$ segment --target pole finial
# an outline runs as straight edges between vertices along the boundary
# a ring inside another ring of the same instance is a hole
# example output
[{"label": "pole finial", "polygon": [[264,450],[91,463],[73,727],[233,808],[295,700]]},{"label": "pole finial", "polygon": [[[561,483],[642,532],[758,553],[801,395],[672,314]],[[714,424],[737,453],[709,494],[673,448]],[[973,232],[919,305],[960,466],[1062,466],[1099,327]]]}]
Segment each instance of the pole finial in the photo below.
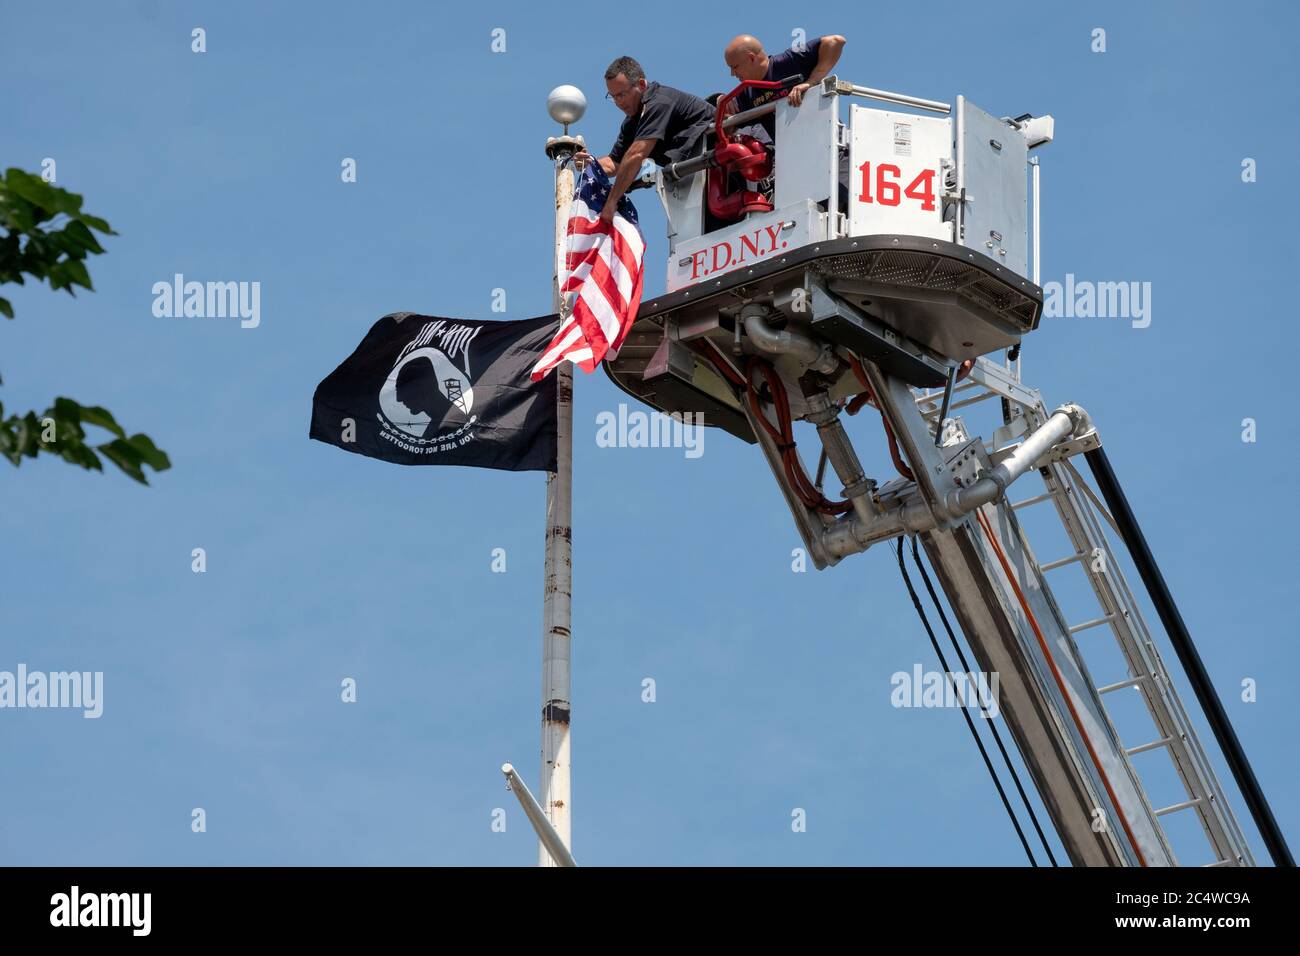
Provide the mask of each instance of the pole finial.
[{"label": "pole finial", "polygon": [[576,122],[584,115],[587,104],[586,98],[580,89],[572,85],[556,86],[548,95],[547,102],[548,113],[554,121],[563,125],[566,137],[569,125]]}]

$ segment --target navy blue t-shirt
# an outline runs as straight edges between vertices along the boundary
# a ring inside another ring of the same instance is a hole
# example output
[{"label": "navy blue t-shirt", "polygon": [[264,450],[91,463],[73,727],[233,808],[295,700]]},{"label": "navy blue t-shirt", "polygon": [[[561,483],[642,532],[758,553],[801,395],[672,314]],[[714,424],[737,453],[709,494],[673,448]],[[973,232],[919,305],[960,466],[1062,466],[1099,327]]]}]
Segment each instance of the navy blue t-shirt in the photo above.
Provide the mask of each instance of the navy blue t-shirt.
[{"label": "navy blue t-shirt", "polygon": [[[769,67],[764,79],[768,81],[780,81],[801,74],[805,83],[815,68],[818,60],[820,37],[806,44],[803,51],[789,49],[769,57]],[[746,88],[736,98],[735,103],[738,111],[744,111],[764,104],[780,96],[788,95],[788,91]],[[774,136],[774,115],[762,117],[761,123],[770,136]]]},{"label": "navy blue t-shirt", "polygon": [[642,96],[641,108],[637,115],[626,117],[622,123],[616,140],[608,155],[612,161],[619,164],[634,141],[647,139],[658,140],[649,158],[661,166],[688,157],[715,117],[715,111],[708,103],[692,94],[651,81]]}]

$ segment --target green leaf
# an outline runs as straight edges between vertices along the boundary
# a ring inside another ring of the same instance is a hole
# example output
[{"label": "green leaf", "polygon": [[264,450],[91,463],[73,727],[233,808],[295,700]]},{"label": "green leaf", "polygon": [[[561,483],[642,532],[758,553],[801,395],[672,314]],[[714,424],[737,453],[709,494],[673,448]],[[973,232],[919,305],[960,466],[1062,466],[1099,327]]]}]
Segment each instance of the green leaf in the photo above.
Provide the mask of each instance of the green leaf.
[{"label": "green leaf", "polygon": [[90,276],[83,262],[79,259],[69,259],[61,263],[65,273],[69,277],[71,282],[93,291]]},{"label": "green leaf", "polygon": [[49,184],[38,176],[34,176],[24,170],[11,167],[5,174],[5,185],[11,193],[24,199],[31,204],[46,209],[53,209],[57,201]]},{"label": "green leaf", "polygon": [[[26,277],[48,282],[52,290],[64,289],[74,295],[74,285],[94,291],[85,259],[105,251],[95,234],[116,235],[106,220],[81,212],[83,198],[19,168],[11,167],[0,178],[0,284],[23,284]],[[132,479],[146,485],[145,467],[161,472],[171,467],[170,459],[147,435],[138,433],[129,437],[108,410],[98,406],[85,406],[61,396],[39,418],[34,411],[5,418],[0,404],[0,453],[17,467],[24,457],[37,457],[42,451],[89,470],[104,471],[101,454]],[[86,444],[84,425],[106,429],[114,438],[94,448]],[[15,313],[9,300],[0,297],[0,312],[11,320]]]},{"label": "green leaf", "polygon": [[36,206],[53,214],[61,213],[73,217],[79,215],[83,200],[81,196],[50,184],[41,177],[16,168],[10,168],[6,177],[6,184],[11,192]]},{"label": "green leaf", "polygon": [[167,454],[156,447],[150,438],[142,432],[132,436],[128,441],[138,452],[143,463],[148,465],[158,472],[168,470],[171,466],[170,460]]},{"label": "green leaf", "polygon": [[18,421],[16,448],[17,453],[29,457],[36,457],[39,450],[38,440],[40,432],[40,426],[33,412],[29,412]]},{"label": "green leaf", "polygon": [[[76,286],[93,291],[93,283],[84,261],[91,254],[102,254],[105,250],[91,230],[108,235],[116,234],[105,220],[81,212],[82,197],[45,181],[41,176],[11,167],[0,180],[0,283],[22,283],[25,275],[48,282],[52,290],[65,290],[74,295]],[[12,306],[5,301],[3,310],[7,318],[13,318]]]},{"label": "green leaf", "polygon": [[126,435],[124,430],[115,420],[113,416],[107,409],[97,406],[80,406],[69,398],[58,398],[56,402],[56,409],[61,402],[66,402],[76,407],[78,411],[77,418],[80,422],[105,428],[113,433],[120,439],[125,439]]},{"label": "green leaf", "polygon": [[130,477],[142,484],[149,484],[140,466],[141,462],[141,457],[138,451],[124,439],[115,439],[115,441],[98,446],[98,450]]},{"label": "green leaf", "polygon": [[[138,433],[128,438],[109,410],[97,406],[83,406],[68,397],[57,397],[52,407],[39,415],[33,412],[0,420],[0,453],[17,466],[23,457],[35,457],[41,452],[58,455],[63,460],[89,470],[104,471],[100,453],[134,480],[147,485],[144,468],[149,467],[158,472],[171,468],[170,458],[146,435]],[[86,444],[82,424],[103,427],[118,437],[94,448]],[[46,444],[41,437],[45,429],[41,422],[48,418],[54,419],[54,439]]]},{"label": "green leaf", "polygon": [[[62,262],[52,266],[45,271],[45,277],[49,283],[52,290],[67,289],[75,298],[75,293],[71,288],[71,279],[67,274]],[[37,275],[37,270],[32,269],[32,274]]]},{"label": "green leaf", "polygon": [[6,185],[10,192],[35,206],[52,211],[57,211],[60,202],[55,189],[39,177],[16,168],[7,170]]},{"label": "green leaf", "polygon": [[79,214],[77,219],[91,228],[101,233],[108,235],[119,235],[109,225],[105,220],[86,214]]},{"label": "green leaf", "polygon": [[62,448],[61,457],[70,463],[79,465],[88,470],[103,471],[100,460],[93,449],[83,443],[78,443]]},{"label": "green leaf", "polygon": [[97,254],[104,253],[102,246],[83,222],[75,220],[70,222],[62,231],[61,235],[65,237],[71,243],[73,248],[78,248],[86,252]]}]

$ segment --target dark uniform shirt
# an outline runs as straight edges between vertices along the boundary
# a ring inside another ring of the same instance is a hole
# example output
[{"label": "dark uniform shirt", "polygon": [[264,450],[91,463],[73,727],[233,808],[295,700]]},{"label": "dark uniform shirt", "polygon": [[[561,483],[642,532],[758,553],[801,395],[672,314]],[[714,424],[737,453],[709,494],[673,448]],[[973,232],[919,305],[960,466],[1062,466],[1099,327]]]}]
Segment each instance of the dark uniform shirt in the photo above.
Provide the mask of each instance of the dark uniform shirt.
[{"label": "dark uniform shirt", "polygon": [[634,141],[646,139],[658,140],[649,157],[660,166],[686,158],[690,155],[715,117],[715,110],[703,100],[689,93],[651,81],[642,96],[641,108],[636,115],[625,117],[615,143],[608,155],[616,163],[620,162]]},{"label": "dark uniform shirt", "polygon": [[[803,51],[789,49],[769,57],[769,66],[764,79],[768,81],[781,81],[797,75],[802,75],[805,83],[815,68],[818,60],[820,37],[806,44]],[[735,99],[737,111],[744,111],[769,102],[774,99],[788,95],[788,90],[746,88]],[[770,137],[774,138],[775,122],[774,115],[770,114],[761,118],[761,124]]]}]

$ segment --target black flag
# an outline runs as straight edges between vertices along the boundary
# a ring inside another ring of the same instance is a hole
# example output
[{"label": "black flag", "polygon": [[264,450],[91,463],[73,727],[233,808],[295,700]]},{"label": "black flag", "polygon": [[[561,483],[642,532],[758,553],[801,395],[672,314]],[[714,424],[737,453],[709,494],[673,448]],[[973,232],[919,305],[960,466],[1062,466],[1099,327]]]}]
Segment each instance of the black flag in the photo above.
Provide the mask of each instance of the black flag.
[{"label": "black flag", "polygon": [[397,313],[380,318],[350,357],[319,384],[314,395],[310,437],[356,453],[396,463],[460,465],[520,471],[557,469],[556,375],[533,383],[529,373],[555,334],[557,314],[523,321],[483,321]]}]

